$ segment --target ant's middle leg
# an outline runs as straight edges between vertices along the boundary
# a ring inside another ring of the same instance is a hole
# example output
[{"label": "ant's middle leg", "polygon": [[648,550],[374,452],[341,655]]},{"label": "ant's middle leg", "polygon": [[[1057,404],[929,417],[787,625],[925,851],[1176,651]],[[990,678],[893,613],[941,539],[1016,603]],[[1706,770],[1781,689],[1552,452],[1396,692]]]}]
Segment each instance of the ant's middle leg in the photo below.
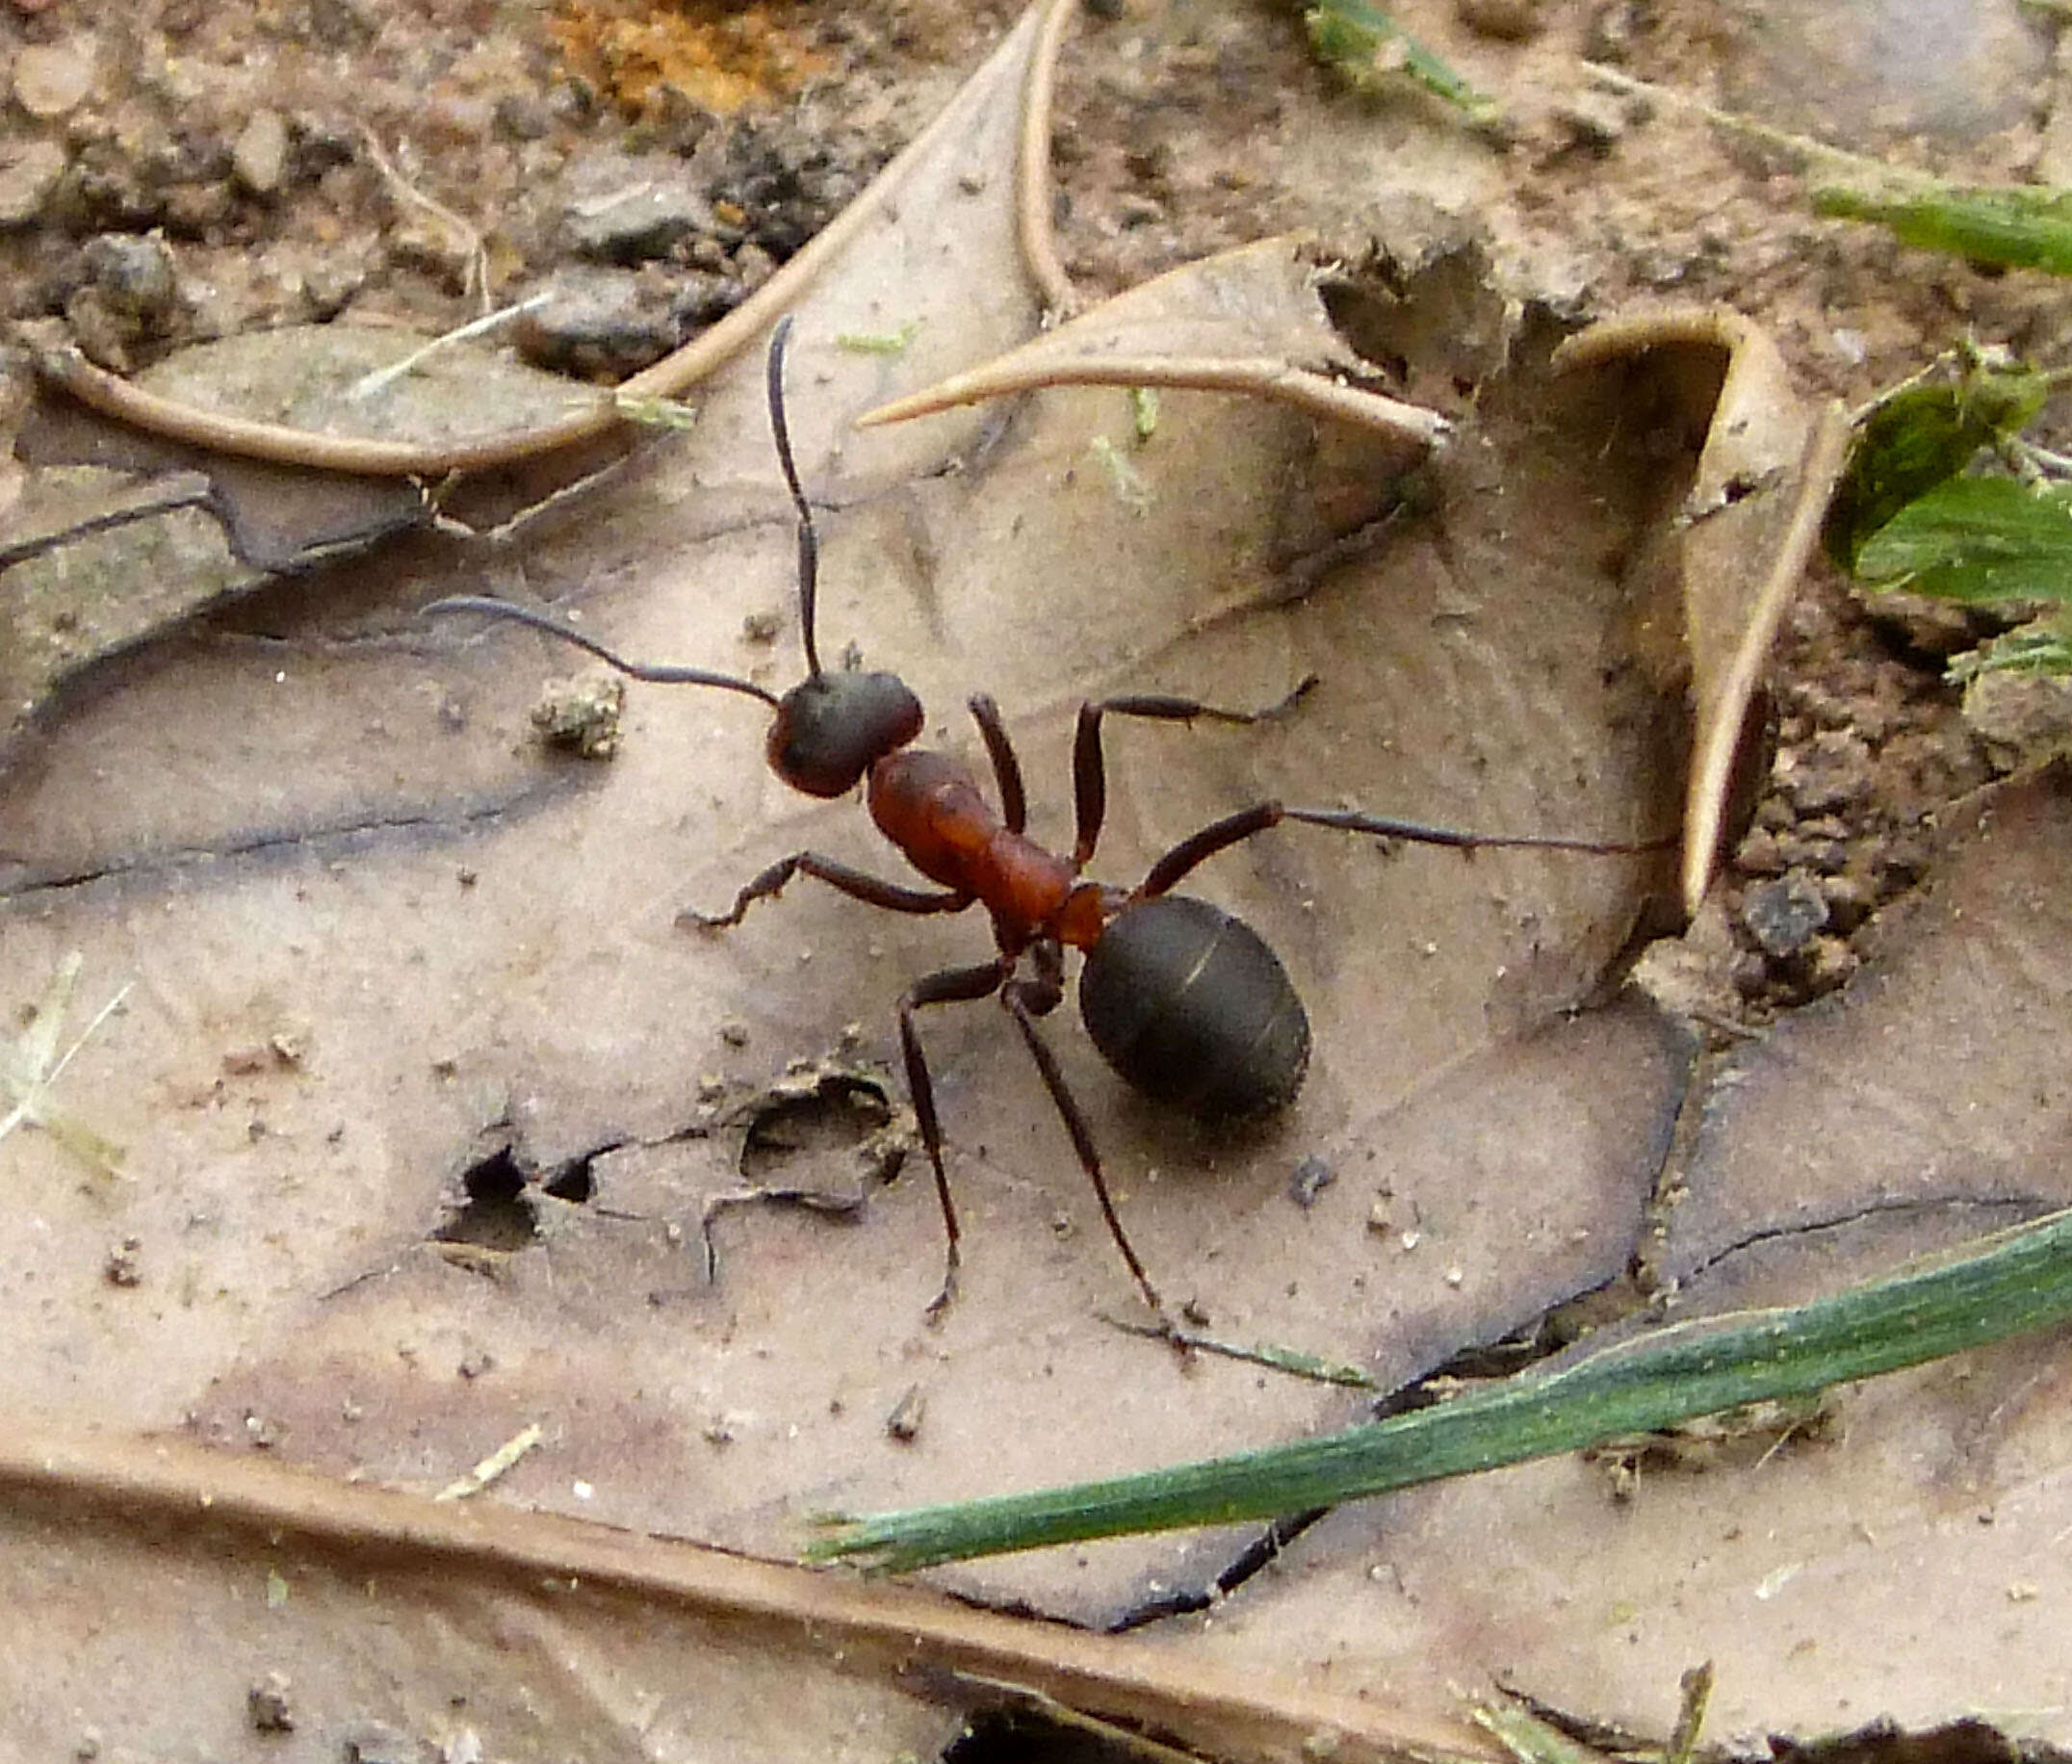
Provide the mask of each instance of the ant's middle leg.
[{"label": "ant's middle leg", "polygon": [[973,896],[952,891],[917,890],[892,883],[810,851],[795,853],[768,867],[740,889],[731,909],[721,915],[709,915],[687,907],[678,912],[676,923],[709,929],[727,928],[738,923],[754,901],[778,895],[796,873],[804,873],[823,882],[851,897],[885,910],[913,915],[948,914],[963,911],[972,903]]},{"label": "ant's middle leg", "polygon": [[1315,675],[1308,675],[1278,703],[1259,711],[1238,711],[1209,706],[1191,699],[1162,695],[1124,695],[1081,705],[1075,729],[1074,765],[1076,835],[1074,863],[1081,869],[1092,860],[1105,817],[1105,771],[1101,741],[1101,720],[1109,714],[1153,720],[1192,723],[1200,718],[1246,726],[1281,718],[1318,683]]},{"label": "ant's middle leg", "polygon": [[917,1011],[930,1005],[981,999],[1000,990],[1012,968],[1005,958],[982,966],[940,971],[916,981],[901,998],[897,1009],[903,1061],[910,1095],[936,1184],[945,1231],[945,1265],[943,1285],[925,1310],[931,1319],[939,1316],[954,1297],[960,1262],[960,1229],[945,1168],[942,1137],[931,1077],[915,1021]]}]

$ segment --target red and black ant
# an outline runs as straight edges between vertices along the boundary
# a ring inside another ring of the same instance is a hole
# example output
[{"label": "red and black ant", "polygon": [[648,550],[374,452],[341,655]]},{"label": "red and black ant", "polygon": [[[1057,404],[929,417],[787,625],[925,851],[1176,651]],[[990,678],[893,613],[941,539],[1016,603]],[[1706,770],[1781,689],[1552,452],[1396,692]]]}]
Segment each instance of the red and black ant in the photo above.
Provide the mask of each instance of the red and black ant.
[{"label": "red and black ant", "polygon": [[789,317],[776,326],[767,354],[767,401],[776,452],[797,515],[800,612],[808,677],[780,697],[744,679],[690,667],[634,663],[558,620],[503,601],[460,595],[427,605],[427,614],[473,612],[525,624],[573,644],[637,681],[712,687],[755,697],[774,711],[765,755],[782,781],[814,798],[839,798],[863,782],[875,826],[936,889],[891,883],[809,850],[780,859],[745,884],[726,913],[683,915],[707,929],[730,926],[802,872],[872,906],[909,915],[956,914],[982,903],[991,918],[997,953],[990,962],[937,971],[909,986],[896,1006],[904,1068],[946,1230],[945,1276],[929,1314],[950,1302],[959,1271],[959,1222],[946,1178],[932,1082],[915,1021],[922,1008],[998,996],[1021,1033],[1095,1190],[1110,1234],[1154,1313],[1164,1308],[1114,1208],[1090,1128],[1037,1024],[1064,999],[1064,947],[1084,952],[1078,1002],[1084,1026],[1107,1062],[1137,1090],[1207,1121],[1260,1116],[1288,1105],[1302,1086],[1311,1050],[1307,1013],[1277,954],[1245,923],[1207,901],[1171,892],[1204,861],[1283,821],[1461,848],[1519,847],[1626,854],[1651,846],[1548,837],[1489,835],[1344,810],[1299,808],[1269,799],[1222,817],[1175,845],[1128,891],[1081,879],[1101,833],[1106,802],[1101,723],[1109,715],[1189,723],[1202,718],[1249,725],[1279,714],[1311,681],[1268,712],[1236,712],[1169,695],[1122,695],[1080,706],[1073,764],[1076,838],[1067,858],[1025,836],[1026,801],[1019,763],[997,704],[983,693],[968,700],[990,761],[1000,807],[997,814],[962,759],[913,746],[925,721],[920,702],[894,673],[823,670],[816,639],[817,535],[790,450],[782,394]]}]

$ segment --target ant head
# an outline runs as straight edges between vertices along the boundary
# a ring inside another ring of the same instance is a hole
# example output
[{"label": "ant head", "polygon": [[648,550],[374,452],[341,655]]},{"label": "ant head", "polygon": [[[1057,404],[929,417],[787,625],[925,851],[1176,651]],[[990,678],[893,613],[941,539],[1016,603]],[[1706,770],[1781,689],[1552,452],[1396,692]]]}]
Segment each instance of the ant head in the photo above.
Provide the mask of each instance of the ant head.
[{"label": "ant head", "polygon": [[765,747],[770,765],[786,782],[806,794],[823,798],[839,797],[856,786],[875,761],[917,739],[924,722],[921,703],[897,676],[886,672],[815,674],[782,697]]}]

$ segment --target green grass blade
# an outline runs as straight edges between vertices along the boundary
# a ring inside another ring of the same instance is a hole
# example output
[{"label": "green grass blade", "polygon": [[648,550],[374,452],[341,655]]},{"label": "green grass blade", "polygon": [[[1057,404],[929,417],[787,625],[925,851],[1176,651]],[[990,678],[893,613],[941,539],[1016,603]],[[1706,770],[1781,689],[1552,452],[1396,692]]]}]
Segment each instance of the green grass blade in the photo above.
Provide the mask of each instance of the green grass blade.
[{"label": "green grass blade", "polygon": [[814,1559],[854,1558],[889,1570],[1117,1535],[1266,1518],[1576,1449],[1749,1403],[1795,1397],[2072,1320],[2072,1213],[2062,1213],[1970,1246],[1968,1253],[1792,1309],[1729,1316],[1664,1329],[1549,1374],[1527,1375],[1430,1408],[1314,1440],[1121,1478],[841,1521],[807,1552]]},{"label": "green grass blade", "polygon": [[1949,252],[1987,265],[2039,269],[2060,275],[2072,274],[2072,192],[2042,186],[1972,187],[1935,185],[1904,194],[1881,194],[1839,185],[1817,189],[1811,195],[1816,214],[1880,223],[1906,245]]},{"label": "green grass blade", "polygon": [[1315,55],[1338,68],[1358,89],[1376,91],[1389,75],[1405,76],[1455,106],[1477,127],[1492,127],[1501,122],[1501,108],[1397,25],[1391,18],[1360,0],[1318,0],[1305,9],[1304,18]]}]

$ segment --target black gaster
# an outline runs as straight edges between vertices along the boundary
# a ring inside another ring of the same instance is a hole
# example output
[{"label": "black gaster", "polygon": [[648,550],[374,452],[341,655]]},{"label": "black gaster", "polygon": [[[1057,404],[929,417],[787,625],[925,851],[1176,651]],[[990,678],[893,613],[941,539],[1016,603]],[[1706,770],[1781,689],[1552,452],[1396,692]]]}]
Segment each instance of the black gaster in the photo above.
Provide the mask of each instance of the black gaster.
[{"label": "black gaster", "polygon": [[1290,1102],[1301,1088],[1309,1058],[1310,1035],[1307,1014],[1277,954],[1247,925],[1207,901],[1181,895],[1164,895],[1130,907],[1114,920],[1088,955],[1079,985],[1080,1015],[1089,1034],[1108,1063],[1136,1090],[1204,1120],[1241,1118],[1268,1113]]}]

